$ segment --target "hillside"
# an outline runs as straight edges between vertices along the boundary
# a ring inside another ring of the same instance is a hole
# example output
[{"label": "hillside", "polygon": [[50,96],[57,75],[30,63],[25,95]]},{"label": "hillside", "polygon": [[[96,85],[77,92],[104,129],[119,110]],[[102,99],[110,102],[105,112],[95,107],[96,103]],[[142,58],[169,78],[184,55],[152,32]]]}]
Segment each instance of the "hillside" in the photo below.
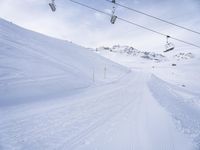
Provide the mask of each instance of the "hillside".
[{"label": "hillside", "polygon": [[[46,99],[61,96],[72,93],[71,91],[89,87],[93,84],[93,71],[94,73],[94,79],[96,84],[112,80],[115,80],[127,71],[126,68],[116,64],[81,47],[72,43],[52,38],[30,31],[21,28],[13,24],[2,19],[0,19],[0,58],[0,93],[1,97],[0,101],[0,105],[7,105],[27,102],[30,101],[36,101],[39,99]],[[104,69],[106,65],[107,71],[106,79],[104,79]]]}]

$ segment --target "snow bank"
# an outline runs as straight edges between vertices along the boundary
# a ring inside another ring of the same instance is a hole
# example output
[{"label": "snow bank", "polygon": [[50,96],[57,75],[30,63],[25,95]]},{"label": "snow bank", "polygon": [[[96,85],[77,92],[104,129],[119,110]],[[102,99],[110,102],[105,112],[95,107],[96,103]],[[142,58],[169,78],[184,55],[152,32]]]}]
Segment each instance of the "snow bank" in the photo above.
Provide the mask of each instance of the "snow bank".
[{"label": "snow bank", "polygon": [[153,75],[152,76],[148,84],[150,89],[153,94],[153,95],[158,102],[170,112],[178,126],[184,133],[188,134],[194,138],[198,144],[199,147],[200,145],[200,95],[197,93],[193,93],[188,91],[183,88],[178,87],[165,82],[162,80]]}]

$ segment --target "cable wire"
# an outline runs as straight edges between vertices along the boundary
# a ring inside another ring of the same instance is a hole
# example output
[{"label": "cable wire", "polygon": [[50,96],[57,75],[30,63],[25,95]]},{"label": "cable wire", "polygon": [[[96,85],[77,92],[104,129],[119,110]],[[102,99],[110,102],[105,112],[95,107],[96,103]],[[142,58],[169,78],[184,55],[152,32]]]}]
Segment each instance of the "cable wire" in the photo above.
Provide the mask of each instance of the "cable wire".
[{"label": "cable wire", "polygon": [[[193,30],[183,26],[179,25],[163,19],[156,17],[147,13],[145,13],[143,12],[129,7],[116,2],[115,3],[115,4],[126,9],[130,10],[135,12],[149,17],[160,21],[174,26],[181,28],[190,32],[192,32],[200,35],[200,32]],[[111,3],[113,2],[109,0],[105,0],[107,1]]]},{"label": "cable wire", "polygon": [[[168,36],[172,39],[177,41],[180,42],[193,46],[197,48],[200,48],[200,46],[186,41],[179,39],[175,37],[173,37],[163,33],[157,31],[141,25],[137,24],[133,22],[120,17],[118,17],[116,18],[122,21],[130,24],[144,29],[160,35],[163,36],[167,37]],[[112,16],[112,14],[102,11],[87,5],[73,0],[68,0],[79,5],[90,9],[106,15],[111,16]]]},{"label": "cable wire", "polygon": [[118,17],[118,19],[133,25],[136,26],[138,26],[139,27],[147,30],[155,33],[166,37],[169,36],[170,38],[179,42],[181,42],[195,47],[200,48],[200,46],[197,45],[183,40],[179,39],[175,37],[173,37],[163,33],[157,31],[143,26],[135,23],[122,18]]}]

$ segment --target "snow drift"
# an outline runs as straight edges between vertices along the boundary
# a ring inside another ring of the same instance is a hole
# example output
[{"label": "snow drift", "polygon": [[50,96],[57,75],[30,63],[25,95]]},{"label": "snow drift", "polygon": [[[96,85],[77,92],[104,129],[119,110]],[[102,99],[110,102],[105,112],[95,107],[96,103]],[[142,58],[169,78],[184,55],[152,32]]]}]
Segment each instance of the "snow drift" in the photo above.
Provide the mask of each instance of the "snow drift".
[{"label": "snow drift", "polygon": [[199,93],[192,92],[188,91],[183,88],[175,86],[165,82],[154,75],[152,75],[148,85],[152,93],[157,100],[167,111],[171,113],[176,122],[176,123],[180,130],[181,130],[185,133],[188,134],[194,138],[199,146],[200,148],[200,98]]}]

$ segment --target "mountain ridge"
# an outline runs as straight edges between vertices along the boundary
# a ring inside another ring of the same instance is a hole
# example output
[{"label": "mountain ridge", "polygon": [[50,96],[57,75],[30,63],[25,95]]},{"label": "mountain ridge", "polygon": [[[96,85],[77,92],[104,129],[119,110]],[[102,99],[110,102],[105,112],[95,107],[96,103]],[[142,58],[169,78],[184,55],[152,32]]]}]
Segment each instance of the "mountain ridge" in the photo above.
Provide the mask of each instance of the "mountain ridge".
[{"label": "mountain ridge", "polygon": [[134,47],[126,45],[115,45],[111,47],[107,47],[103,46],[95,49],[94,51],[99,54],[106,57],[106,53],[107,54],[113,55],[118,54],[122,56],[128,56],[128,57],[132,56],[134,59],[134,57],[138,57],[142,58],[146,60],[150,60],[156,62],[164,62],[172,60],[176,60],[179,61],[191,59],[195,58],[195,55],[193,53],[189,52],[181,52],[174,50],[173,54],[170,54],[171,56],[168,55],[170,52],[168,54],[166,53],[159,53],[146,51],[142,51],[134,48]]}]

